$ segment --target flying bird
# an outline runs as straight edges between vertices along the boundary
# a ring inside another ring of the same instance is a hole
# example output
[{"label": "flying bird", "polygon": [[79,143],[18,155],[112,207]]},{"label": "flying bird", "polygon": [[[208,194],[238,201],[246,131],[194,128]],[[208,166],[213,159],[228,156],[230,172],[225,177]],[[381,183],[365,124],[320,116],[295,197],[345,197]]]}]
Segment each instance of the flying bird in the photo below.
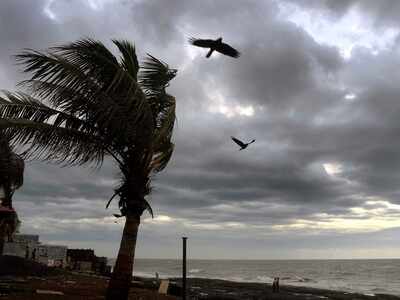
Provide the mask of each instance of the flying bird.
[{"label": "flying bird", "polygon": [[251,143],[255,142],[254,138],[251,142],[247,143],[245,143],[232,136],[231,135],[232,140],[238,145],[242,148],[238,151],[246,149]]},{"label": "flying bird", "polygon": [[208,59],[214,51],[216,51],[228,56],[235,57],[233,58],[237,58],[241,55],[240,54],[236,49],[227,44],[222,42],[222,38],[221,37],[215,40],[209,39],[198,39],[191,37],[188,42],[195,46],[206,48],[210,49],[206,56]]}]

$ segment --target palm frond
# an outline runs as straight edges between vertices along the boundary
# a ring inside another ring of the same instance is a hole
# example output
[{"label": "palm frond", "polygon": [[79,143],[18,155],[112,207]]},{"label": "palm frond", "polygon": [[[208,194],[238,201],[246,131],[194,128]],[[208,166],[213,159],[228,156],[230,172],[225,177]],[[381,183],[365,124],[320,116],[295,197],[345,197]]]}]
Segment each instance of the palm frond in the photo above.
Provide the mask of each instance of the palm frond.
[{"label": "palm frond", "polygon": [[70,128],[75,130],[79,130],[86,133],[94,133],[98,130],[83,120],[72,115],[49,107],[33,97],[24,93],[12,93],[7,91],[3,91],[6,97],[5,98],[0,96],[0,114],[3,118],[10,119],[24,119],[40,123],[47,123],[52,124],[55,126],[62,126],[66,128]]},{"label": "palm frond", "polygon": [[71,64],[78,66],[82,70],[84,70],[85,74],[90,77],[95,78],[98,83],[104,87],[110,88],[111,81],[117,83],[123,78],[119,77],[117,81],[114,76],[120,69],[117,59],[103,43],[88,38],[86,39],[82,39],[75,42],[50,48],[50,51],[56,55],[63,58]]},{"label": "palm frond", "polygon": [[106,205],[106,208],[107,210],[110,205],[113,199],[118,195],[120,194],[116,191],[108,201]]},{"label": "palm frond", "polygon": [[157,119],[156,136],[157,134],[156,142],[154,143],[158,144],[158,140],[167,139],[171,139],[174,126],[176,118],[176,107],[175,98],[167,94],[165,94],[167,99],[163,101],[160,105],[160,111],[158,112]]},{"label": "palm frond", "polygon": [[[20,85],[31,85],[39,81],[53,85],[51,86],[45,85],[34,86],[32,92],[37,93],[41,93],[40,95],[48,98],[48,100],[61,100],[64,102],[51,102],[56,106],[68,102],[70,99],[48,97],[58,90],[53,90],[52,86],[56,86],[60,87],[64,90],[69,90],[89,98],[88,100],[95,100],[99,105],[99,102],[107,101],[109,105],[118,99],[113,92],[116,89],[127,93],[127,88],[118,89],[118,83],[120,83],[124,74],[115,58],[115,64],[113,64],[106,59],[103,60],[109,63],[102,64],[102,60],[97,61],[97,66],[94,61],[89,63],[84,61],[82,52],[89,51],[90,47],[84,49],[80,49],[74,44],[52,48],[55,52],[43,53],[29,49],[16,56],[17,61],[24,66],[23,72],[32,73],[31,79],[20,82]],[[100,71],[106,73],[101,75]],[[132,88],[130,85],[130,90],[132,93]],[[84,55],[89,55],[89,52]]]},{"label": "palm frond", "polygon": [[[173,112],[173,117],[175,120],[175,99],[171,100],[171,96],[166,93],[165,90],[169,83],[176,75],[177,71],[169,68],[167,64],[148,54],[146,61],[145,61],[139,74],[139,82],[146,93],[147,99],[150,104],[153,114],[156,131],[163,127],[164,119],[165,117],[170,118],[172,110]],[[164,133],[160,134],[156,132],[156,136],[166,135]]]},{"label": "palm frond", "polygon": [[165,168],[169,162],[172,156],[174,148],[174,144],[169,142],[170,141],[167,141],[159,147],[159,151],[155,153],[152,160],[151,165],[152,172],[156,173],[161,171],[165,169]]},{"label": "palm frond", "polygon": [[[22,82],[30,87],[34,94],[45,98],[53,105],[77,116],[93,126],[107,129],[105,133],[111,141],[116,136],[127,133],[131,135],[127,140],[134,140],[133,130],[144,116],[149,114],[149,108],[145,97],[135,81],[118,63],[116,59],[101,43],[90,40],[84,40],[63,46],[51,48],[53,52],[44,54],[33,50],[28,50],[17,56],[18,61],[25,65],[25,72],[33,72],[32,79]],[[99,72],[108,74],[99,74]]]},{"label": "palm frond", "polygon": [[144,205],[146,210],[148,211],[152,218],[154,218],[154,215],[153,210],[151,206],[147,200],[145,199],[143,199]]},{"label": "palm frond", "polygon": [[30,49],[26,49],[16,56],[16,59],[19,64],[24,66],[22,71],[32,74],[31,79],[20,82],[21,86],[33,80],[40,80],[60,85],[66,86],[76,91],[79,91],[83,89],[97,90],[101,88],[102,86],[100,81],[93,77],[88,76],[88,71],[60,56],[53,53],[43,53]]},{"label": "palm frond", "polygon": [[[102,85],[104,90],[109,92],[125,94],[129,94],[137,88],[136,81],[136,77],[132,76],[126,69],[122,68],[117,59],[107,48],[103,43],[90,39],[83,39],[76,42],[61,46],[51,48],[55,54],[61,56],[71,63],[78,66],[84,71],[87,76],[94,78]],[[126,48],[122,48],[125,53],[128,49]],[[122,52],[123,56],[127,55]]]},{"label": "palm frond", "polygon": [[[54,54],[44,54],[31,50],[27,50],[16,57],[21,64],[25,64],[24,72],[29,72],[33,74],[31,78],[20,83],[26,85],[30,88],[32,94],[48,100],[53,106],[58,107],[65,108],[69,111],[79,115],[88,115],[92,118],[100,115],[104,115],[104,111],[114,106],[114,98],[103,91],[103,84],[97,80],[87,75],[85,70],[62,57]],[[109,120],[109,117],[93,121],[101,123],[105,120]]]},{"label": "palm frond", "polygon": [[3,119],[0,119],[0,129],[5,130],[11,135],[13,144],[17,144],[28,145],[28,149],[22,154],[25,159],[36,159],[46,161],[52,161],[64,165],[80,165],[88,163],[93,163],[99,166],[103,161],[106,150],[101,140],[92,135],[86,134],[78,130],[74,130],[70,128],[59,127],[49,124],[36,122],[24,119]]},{"label": "palm frond", "polygon": [[171,80],[176,76],[177,70],[173,69],[170,69],[168,65],[160,60],[149,54],[147,54],[147,58],[144,63],[139,74],[139,82],[141,86],[147,93],[152,94],[157,94],[163,92],[168,85]]},{"label": "palm frond", "polygon": [[118,48],[122,55],[121,64],[124,70],[128,72],[132,77],[136,82],[137,80],[137,74],[139,70],[139,64],[137,59],[135,47],[130,42],[123,40],[113,40],[113,42]]}]

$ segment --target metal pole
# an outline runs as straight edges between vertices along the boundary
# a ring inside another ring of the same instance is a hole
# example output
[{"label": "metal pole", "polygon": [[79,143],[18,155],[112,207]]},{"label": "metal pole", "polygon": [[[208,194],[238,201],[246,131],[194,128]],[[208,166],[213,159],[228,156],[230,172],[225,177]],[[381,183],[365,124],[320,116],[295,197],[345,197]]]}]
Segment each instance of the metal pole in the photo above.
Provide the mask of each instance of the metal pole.
[{"label": "metal pole", "polygon": [[183,243],[183,254],[182,271],[182,299],[184,300],[188,299],[186,297],[186,251],[187,237],[182,237]]}]

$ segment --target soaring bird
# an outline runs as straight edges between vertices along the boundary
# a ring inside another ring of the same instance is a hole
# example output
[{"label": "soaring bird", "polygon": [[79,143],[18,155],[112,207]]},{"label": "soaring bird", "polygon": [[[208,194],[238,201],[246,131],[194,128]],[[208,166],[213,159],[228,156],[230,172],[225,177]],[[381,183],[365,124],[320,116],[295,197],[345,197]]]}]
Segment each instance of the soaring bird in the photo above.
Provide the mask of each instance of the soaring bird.
[{"label": "soaring bird", "polygon": [[251,142],[247,143],[245,143],[232,136],[231,135],[232,140],[238,145],[242,148],[238,151],[246,149],[251,143],[255,142],[254,138]]},{"label": "soaring bird", "polygon": [[191,37],[188,42],[195,46],[206,48],[210,49],[206,56],[208,58],[210,57],[214,50],[228,56],[235,57],[233,58],[237,58],[241,55],[240,54],[236,49],[227,44],[222,42],[222,38],[221,37],[215,40],[207,39],[198,39]]}]

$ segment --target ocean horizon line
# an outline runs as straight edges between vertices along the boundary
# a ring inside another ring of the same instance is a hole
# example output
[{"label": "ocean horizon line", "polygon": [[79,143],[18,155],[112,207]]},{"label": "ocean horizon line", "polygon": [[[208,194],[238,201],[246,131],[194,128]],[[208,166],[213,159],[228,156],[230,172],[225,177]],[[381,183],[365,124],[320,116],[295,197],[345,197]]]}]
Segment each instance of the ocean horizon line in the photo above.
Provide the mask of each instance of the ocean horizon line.
[{"label": "ocean horizon line", "polygon": [[[241,258],[189,258],[186,260],[195,261],[332,261],[355,260],[400,260],[400,256],[399,258],[276,258],[278,259],[264,258],[251,259]],[[148,258],[138,257],[134,259],[147,260],[182,260],[182,258]],[[107,257],[109,260],[116,259],[116,257],[111,258]]]}]

